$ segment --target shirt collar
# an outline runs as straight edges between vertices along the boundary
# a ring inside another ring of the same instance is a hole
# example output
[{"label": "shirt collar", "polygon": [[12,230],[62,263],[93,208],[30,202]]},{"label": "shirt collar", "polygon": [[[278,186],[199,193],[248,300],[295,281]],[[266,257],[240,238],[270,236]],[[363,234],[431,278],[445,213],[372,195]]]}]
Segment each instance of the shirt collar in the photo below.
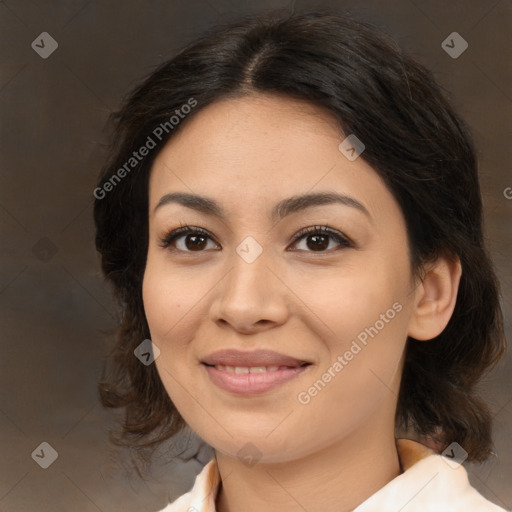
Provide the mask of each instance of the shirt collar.
[{"label": "shirt collar", "polygon": [[[489,502],[470,486],[465,469],[460,465],[449,465],[446,459],[429,448],[417,442],[406,439],[398,439],[396,442],[398,455],[403,472],[359,505],[353,512],[382,512],[402,510],[409,512],[420,510],[423,512],[444,510],[457,511],[475,510],[484,503],[489,505],[477,510],[494,511],[504,510]],[[221,480],[215,458],[206,465],[198,476],[191,491],[179,499],[190,508],[183,510],[193,510],[199,512],[216,512],[215,504]],[[453,508],[449,508],[448,502],[453,499]]]}]

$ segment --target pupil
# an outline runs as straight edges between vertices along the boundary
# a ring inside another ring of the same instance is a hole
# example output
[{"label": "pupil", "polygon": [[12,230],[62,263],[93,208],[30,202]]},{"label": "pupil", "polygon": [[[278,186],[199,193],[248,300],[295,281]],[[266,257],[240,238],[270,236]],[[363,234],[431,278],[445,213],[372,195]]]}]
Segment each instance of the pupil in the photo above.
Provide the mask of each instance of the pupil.
[{"label": "pupil", "polygon": [[[328,246],[328,237],[324,235],[311,235],[308,239],[308,246],[311,249],[326,249]],[[313,240],[313,244],[309,243],[312,239]]]},{"label": "pupil", "polygon": [[[186,245],[188,249],[193,250],[202,249],[206,245],[205,240],[206,237],[202,235],[188,235],[186,239]],[[189,245],[189,242],[191,242],[192,246]],[[202,240],[199,242],[198,244],[198,240]]]}]

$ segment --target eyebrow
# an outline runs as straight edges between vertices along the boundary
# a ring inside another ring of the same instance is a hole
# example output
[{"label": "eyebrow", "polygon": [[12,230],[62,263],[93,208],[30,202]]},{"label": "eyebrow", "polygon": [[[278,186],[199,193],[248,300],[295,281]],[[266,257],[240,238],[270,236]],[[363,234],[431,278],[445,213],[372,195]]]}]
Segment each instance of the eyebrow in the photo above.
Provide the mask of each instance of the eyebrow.
[{"label": "eyebrow", "polygon": [[[371,220],[371,215],[364,205],[352,197],[334,192],[316,192],[293,196],[282,200],[273,207],[270,216],[271,220],[276,222],[281,220],[285,217],[308,208],[333,204],[340,204],[354,208],[364,214]],[[166,205],[175,203],[208,215],[215,216],[225,220],[226,213],[223,207],[213,199],[199,195],[182,192],[174,192],[162,196],[155,208],[154,212]]]}]

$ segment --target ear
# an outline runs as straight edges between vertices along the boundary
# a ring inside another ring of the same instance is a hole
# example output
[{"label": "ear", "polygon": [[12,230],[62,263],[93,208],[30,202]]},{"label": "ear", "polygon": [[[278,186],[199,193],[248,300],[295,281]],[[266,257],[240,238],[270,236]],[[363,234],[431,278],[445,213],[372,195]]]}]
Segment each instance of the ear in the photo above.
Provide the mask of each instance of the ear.
[{"label": "ear", "polygon": [[444,329],[448,323],[454,310],[462,271],[459,259],[453,260],[442,257],[424,267],[424,277],[420,282],[415,291],[414,309],[411,315],[409,326],[408,335],[418,340],[429,340],[439,335]]}]

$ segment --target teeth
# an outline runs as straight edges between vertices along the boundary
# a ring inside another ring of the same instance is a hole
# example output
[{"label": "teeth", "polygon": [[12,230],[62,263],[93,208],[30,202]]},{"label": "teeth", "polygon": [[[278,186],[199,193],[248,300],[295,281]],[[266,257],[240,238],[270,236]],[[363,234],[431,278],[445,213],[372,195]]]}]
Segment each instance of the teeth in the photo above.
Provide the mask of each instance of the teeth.
[{"label": "teeth", "polygon": [[249,370],[250,373],[262,373],[267,371],[267,368],[265,367],[259,366],[261,367],[250,367]]},{"label": "teeth", "polygon": [[240,374],[255,373],[262,373],[276,371],[280,368],[277,366],[271,366],[267,367],[263,366],[255,367],[237,367],[220,365],[216,365],[215,368],[221,371],[226,371],[230,373]]}]

